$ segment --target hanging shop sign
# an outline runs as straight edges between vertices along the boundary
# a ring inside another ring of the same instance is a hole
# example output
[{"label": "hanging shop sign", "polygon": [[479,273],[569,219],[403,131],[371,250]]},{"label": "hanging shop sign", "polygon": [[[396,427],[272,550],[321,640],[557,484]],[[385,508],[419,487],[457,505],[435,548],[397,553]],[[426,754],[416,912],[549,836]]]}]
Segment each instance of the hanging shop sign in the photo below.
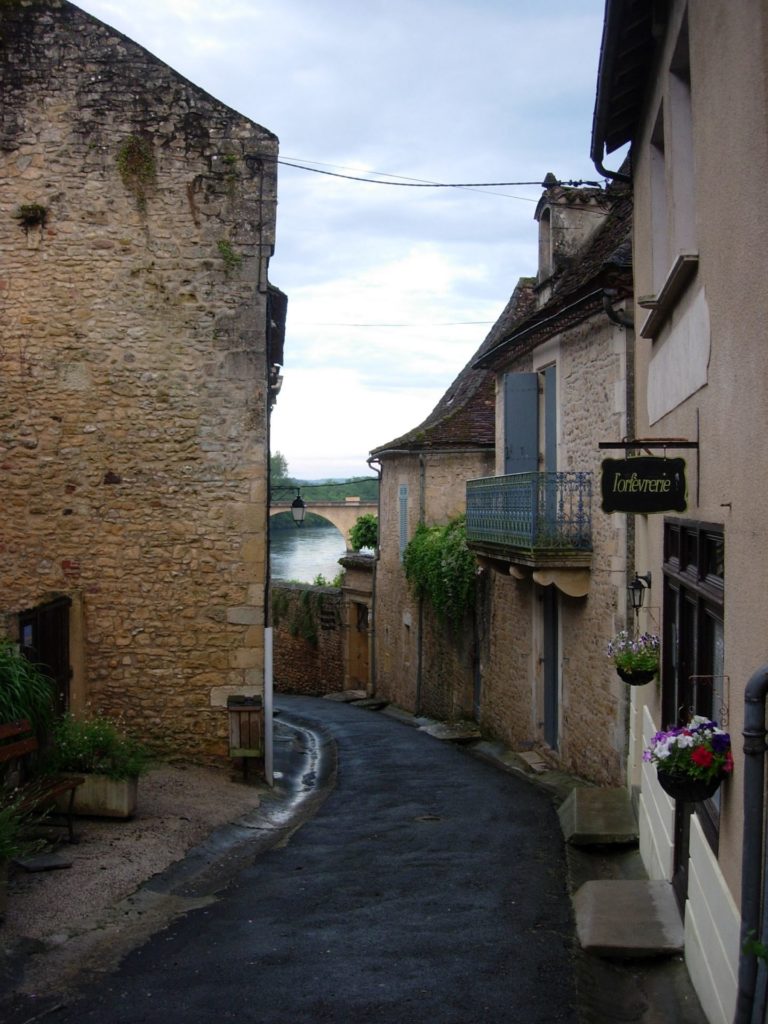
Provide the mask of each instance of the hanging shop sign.
[{"label": "hanging shop sign", "polygon": [[601,478],[602,508],[606,513],[619,512],[646,514],[669,512],[684,512],[687,507],[686,463],[684,459],[649,456],[638,456],[624,459],[603,459]]}]

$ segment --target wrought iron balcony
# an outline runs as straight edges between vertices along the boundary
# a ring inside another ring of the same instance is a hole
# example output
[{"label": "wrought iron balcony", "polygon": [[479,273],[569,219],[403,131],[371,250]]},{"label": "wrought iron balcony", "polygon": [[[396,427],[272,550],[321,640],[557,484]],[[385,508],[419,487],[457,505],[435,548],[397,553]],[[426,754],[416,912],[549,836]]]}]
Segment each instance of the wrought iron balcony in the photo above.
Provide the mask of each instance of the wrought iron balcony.
[{"label": "wrought iron balcony", "polygon": [[592,549],[591,516],[592,478],[589,472],[543,472],[517,474],[467,481],[467,539],[470,547],[491,557],[530,565],[579,566],[590,565]]}]

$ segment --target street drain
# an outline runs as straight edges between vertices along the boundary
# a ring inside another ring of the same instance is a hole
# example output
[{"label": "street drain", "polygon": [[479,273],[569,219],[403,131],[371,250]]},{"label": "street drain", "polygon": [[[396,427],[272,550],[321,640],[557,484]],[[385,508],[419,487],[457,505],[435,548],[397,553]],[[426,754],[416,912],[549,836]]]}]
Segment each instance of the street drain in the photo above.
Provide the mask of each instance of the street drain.
[{"label": "street drain", "polygon": [[416,816],[413,820],[417,822],[439,822],[443,820],[441,816],[429,814]]}]

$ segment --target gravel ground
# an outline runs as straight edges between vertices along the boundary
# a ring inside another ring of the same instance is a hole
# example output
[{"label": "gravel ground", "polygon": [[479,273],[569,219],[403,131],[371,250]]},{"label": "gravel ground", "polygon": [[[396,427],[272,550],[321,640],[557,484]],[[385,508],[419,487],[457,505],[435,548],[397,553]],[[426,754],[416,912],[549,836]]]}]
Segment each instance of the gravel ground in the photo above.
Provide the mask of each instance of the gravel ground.
[{"label": "gravel ground", "polygon": [[190,903],[158,907],[134,895],[142,883],[184,856],[187,851],[205,839],[218,826],[237,819],[260,806],[259,789],[237,780],[227,771],[195,766],[163,766],[140,778],[137,816],[127,821],[76,819],[77,844],[63,844],[58,851],[73,861],[71,868],[29,873],[15,866],[10,877],[6,917],[0,928],[0,954],[24,962],[23,977],[14,979],[16,991],[44,993],[62,985],[88,962],[90,970],[107,970],[143,935],[175,914],[190,909]]}]

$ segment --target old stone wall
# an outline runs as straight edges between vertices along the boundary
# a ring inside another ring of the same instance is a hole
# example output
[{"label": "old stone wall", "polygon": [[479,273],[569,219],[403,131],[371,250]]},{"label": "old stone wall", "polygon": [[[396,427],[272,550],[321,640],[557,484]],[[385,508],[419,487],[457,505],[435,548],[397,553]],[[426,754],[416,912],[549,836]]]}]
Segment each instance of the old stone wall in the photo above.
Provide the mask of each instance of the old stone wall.
[{"label": "old stone wall", "polygon": [[192,756],[226,752],[226,695],[262,692],[265,581],[267,366],[265,343],[267,267],[274,243],[276,137],[201,91],[137,45],[68,3],[48,0],[28,4],[10,0],[0,7],[0,470],[3,492],[0,544],[3,613],[12,632],[15,614],[61,594],[78,597],[82,649],[73,651],[72,704],[123,713],[130,726],[157,745]]},{"label": "old stone wall", "polygon": [[273,632],[273,664],[274,686],[276,692],[318,696],[342,690],[344,686],[344,658],[343,593],[337,588],[273,582],[271,590],[271,603]]},{"label": "old stone wall", "polygon": [[559,748],[549,751],[544,742],[544,704],[542,612],[543,589],[523,569],[519,580],[494,573],[490,576],[489,628],[481,644],[481,726],[518,750],[540,748],[565,769],[604,785],[624,781],[628,688],[618,678],[604,650],[608,641],[626,622],[626,516],[604,514],[600,507],[600,442],[626,435],[625,331],[600,316],[570,329],[548,344],[544,354],[525,355],[508,366],[509,372],[529,372],[550,360],[556,361],[558,378],[558,465],[561,470],[591,472],[593,489],[591,506],[593,551],[588,595],[576,598],[558,594],[559,634]]},{"label": "old stone wall", "polygon": [[609,784],[623,781],[627,745],[626,722],[629,687],[620,680],[605,653],[606,645],[619,628],[625,627],[627,594],[626,515],[603,513],[600,498],[600,466],[607,453],[599,449],[599,442],[626,437],[625,330],[597,317],[563,335],[559,365],[563,396],[560,425],[563,468],[591,472],[593,484],[592,509],[593,554],[589,595],[584,599],[561,598],[563,761],[566,766],[596,781]]}]

